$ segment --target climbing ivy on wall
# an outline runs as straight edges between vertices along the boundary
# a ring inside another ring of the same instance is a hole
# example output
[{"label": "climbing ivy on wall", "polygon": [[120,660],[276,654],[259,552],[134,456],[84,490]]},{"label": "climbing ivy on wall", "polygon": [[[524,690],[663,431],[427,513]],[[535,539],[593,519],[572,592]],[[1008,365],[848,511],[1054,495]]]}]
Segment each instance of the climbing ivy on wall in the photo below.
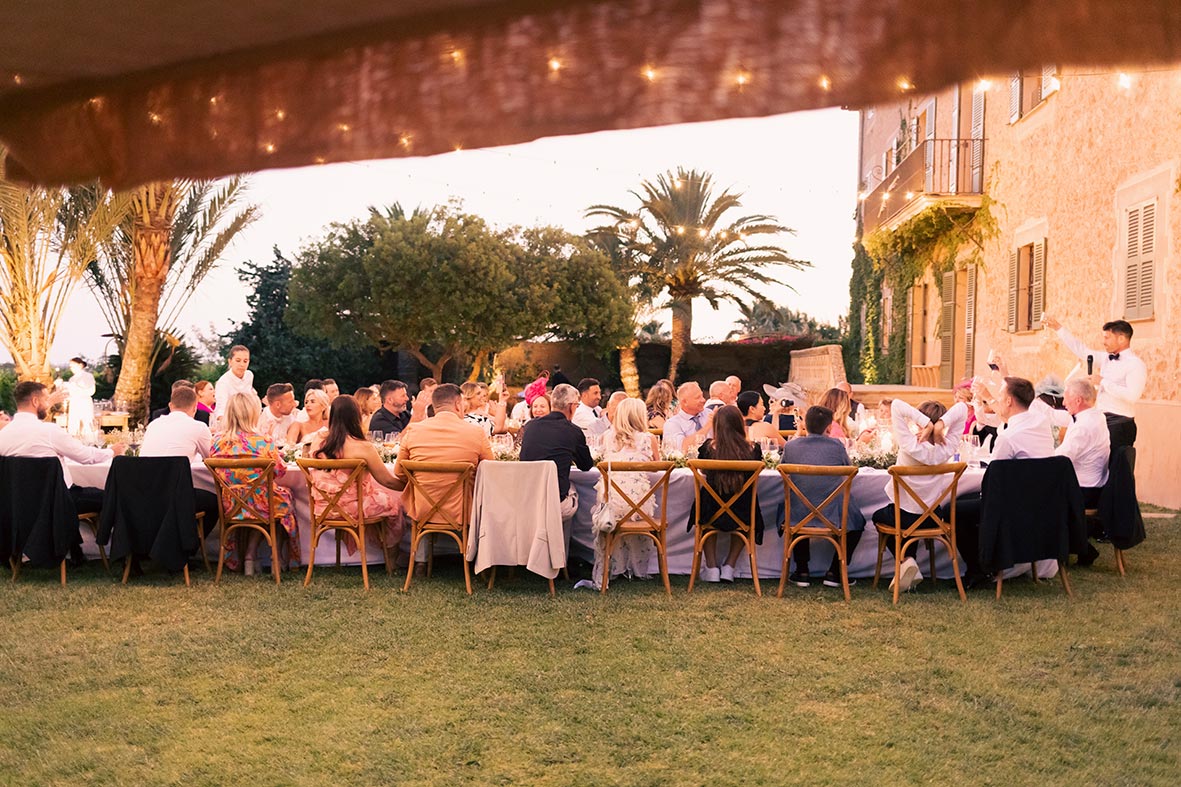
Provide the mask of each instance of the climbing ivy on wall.
[{"label": "climbing ivy on wall", "polygon": [[[862,238],[859,219],[850,284],[849,330],[844,349],[846,371],[850,380],[870,384],[903,384],[906,372],[907,306],[914,282],[930,267],[936,277],[958,264],[980,263],[983,258],[984,244],[998,233],[991,209],[995,202],[984,194],[980,208],[931,206],[893,230],[882,229]],[[893,293],[890,335],[883,344],[883,291],[888,287]],[[863,303],[865,307],[864,327],[860,318]]]}]

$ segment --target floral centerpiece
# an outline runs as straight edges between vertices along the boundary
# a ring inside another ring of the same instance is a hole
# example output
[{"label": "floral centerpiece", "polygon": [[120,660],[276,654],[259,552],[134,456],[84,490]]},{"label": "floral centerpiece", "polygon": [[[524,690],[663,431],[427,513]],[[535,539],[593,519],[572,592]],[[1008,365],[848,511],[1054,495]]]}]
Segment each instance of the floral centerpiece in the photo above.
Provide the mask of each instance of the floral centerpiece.
[{"label": "floral centerpiece", "polygon": [[493,446],[493,458],[498,461],[509,461],[513,462],[520,461],[519,448],[515,445],[510,448],[502,446]]},{"label": "floral centerpiece", "polygon": [[897,463],[897,450],[893,445],[887,446],[876,440],[866,443],[855,441],[849,451],[849,456],[852,463],[857,466],[879,469],[886,469]]},{"label": "floral centerpiece", "polygon": [[125,456],[138,456],[145,432],[143,427],[132,429],[121,429],[97,433],[95,437],[97,442],[103,447],[121,443],[127,446]]},{"label": "floral centerpiece", "polygon": [[384,464],[390,464],[395,462],[399,452],[399,444],[384,444],[377,446],[378,453],[381,459]]}]

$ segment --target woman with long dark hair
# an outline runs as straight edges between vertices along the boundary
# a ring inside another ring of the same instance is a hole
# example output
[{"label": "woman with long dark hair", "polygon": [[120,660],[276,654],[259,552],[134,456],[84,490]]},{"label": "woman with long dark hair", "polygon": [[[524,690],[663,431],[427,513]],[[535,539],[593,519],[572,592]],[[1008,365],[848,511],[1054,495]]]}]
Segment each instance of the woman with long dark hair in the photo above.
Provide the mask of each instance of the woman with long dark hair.
[{"label": "woman with long dark hair", "polygon": [[[741,411],[735,405],[727,405],[716,410],[713,417],[713,436],[706,440],[699,449],[698,456],[702,459],[737,461],[762,461],[762,450],[747,438],[746,426]],[[714,536],[714,548],[704,551],[705,566],[701,571],[701,579],[706,582],[733,581],[735,565],[744,547],[743,540],[731,536],[727,556],[719,567],[720,544],[718,538]],[[725,500],[738,491],[746,480],[745,474],[736,472],[710,471],[704,474],[710,485]],[[701,519],[708,522],[721,506],[708,493],[701,495]],[[725,513],[710,526],[722,531],[733,532],[742,525],[729,513]],[[749,510],[752,496],[756,494],[756,486],[746,490],[730,510],[736,514]],[[762,544],[764,524],[760,508],[755,504],[755,544]],[[695,518],[691,511],[688,530],[693,529]]]},{"label": "woman with long dark hair", "polygon": [[[362,487],[365,500],[364,513],[366,517],[389,517],[389,525],[386,529],[386,542],[391,546],[400,542],[403,529],[401,492],[395,491],[397,483],[392,473],[383,462],[374,445],[367,441],[361,427],[361,410],[353,396],[339,395],[330,405],[327,430],[317,437],[310,449],[310,455],[317,459],[358,459],[365,462],[367,470],[363,476]],[[333,471],[313,470],[316,486],[331,495],[343,487],[350,472],[342,469]],[[339,502],[340,506],[353,516],[359,515],[355,487],[351,486],[343,492]],[[356,548],[351,540],[346,538],[346,545],[351,555]],[[319,514],[324,502],[321,498],[317,501]]]}]

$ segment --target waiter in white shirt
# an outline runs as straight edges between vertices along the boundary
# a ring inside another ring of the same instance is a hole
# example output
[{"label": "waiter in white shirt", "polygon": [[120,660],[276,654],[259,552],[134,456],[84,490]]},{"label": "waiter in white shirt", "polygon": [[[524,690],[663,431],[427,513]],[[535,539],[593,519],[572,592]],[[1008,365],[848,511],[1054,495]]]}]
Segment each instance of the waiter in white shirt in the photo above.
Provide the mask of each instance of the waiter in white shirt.
[{"label": "waiter in white shirt", "polygon": [[1146,382],[1147,373],[1145,363],[1129,348],[1134,329],[1126,320],[1109,321],[1103,325],[1103,352],[1089,349],[1052,317],[1043,315],[1043,323],[1056,332],[1063,344],[1086,364],[1088,377],[1097,390],[1096,407],[1105,414],[1112,448],[1134,445],[1137,431],[1134,419],[1136,402],[1141,398]]},{"label": "waiter in white shirt", "polygon": [[214,431],[220,431],[220,422],[231,397],[237,393],[251,393],[257,397],[254,387],[254,374],[249,370],[250,358],[250,350],[242,345],[235,345],[229,350],[228,369],[217,382],[215,388],[215,408],[211,426]]},{"label": "waiter in white shirt", "polygon": [[73,435],[92,434],[94,417],[93,398],[96,388],[95,378],[86,368],[86,363],[81,357],[73,357],[68,364],[72,374],[69,381],[57,380],[56,384],[67,392],[69,405],[67,421],[67,431]]},{"label": "waiter in white shirt", "polygon": [[[212,436],[209,427],[196,419],[197,397],[195,390],[187,387],[174,388],[169,404],[170,414],[158,418],[150,423],[145,432],[140,452],[140,457],[183,457],[192,464],[198,464],[211,455]],[[197,512],[204,512],[203,529],[207,535],[216,525],[218,516],[217,497],[211,489],[201,489],[194,487],[194,498]]]}]

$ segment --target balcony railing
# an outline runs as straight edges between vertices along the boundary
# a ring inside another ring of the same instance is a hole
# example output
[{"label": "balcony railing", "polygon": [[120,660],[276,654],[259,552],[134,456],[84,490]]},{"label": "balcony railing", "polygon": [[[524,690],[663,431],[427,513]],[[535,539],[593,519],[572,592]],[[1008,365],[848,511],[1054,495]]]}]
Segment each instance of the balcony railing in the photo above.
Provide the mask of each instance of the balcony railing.
[{"label": "balcony railing", "polygon": [[978,205],[983,188],[984,139],[928,139],[920,142],[861,202],[863,233],[868,234],[882,227],[892,228],[936,201],[962,202],[965,206]]}]

